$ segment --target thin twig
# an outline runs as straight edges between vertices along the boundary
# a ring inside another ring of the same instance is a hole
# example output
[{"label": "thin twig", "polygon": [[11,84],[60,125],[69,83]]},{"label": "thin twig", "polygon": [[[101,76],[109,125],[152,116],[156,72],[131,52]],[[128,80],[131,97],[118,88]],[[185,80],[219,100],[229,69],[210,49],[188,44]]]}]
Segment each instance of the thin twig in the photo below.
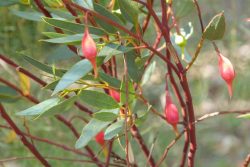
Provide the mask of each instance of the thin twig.
[{"label": "thin twig", "polygon": [[1,115],[3,118],[10,126],[20,138],[20,139],[22,142],[30,151],[45,167],[49,167],[51,166],[48,162],[40,153],[36,148],[36,147],[29,142],[26,138],[23,133],[16,125],[9,116],[6,112],[4,108],[0,102],[0,109]]},{"label": "thin twig", "polygon": [[131,133],[139,145],[140,147],[147,159],[148,160],[147,163],[149,163],[150,166],[153,167],[155,166],[155,163],[153,158],[150,152],[145,144],[143,139],[139,132],[138,128],[134,125],[131,128]]},{"label": "thin twig", "polygon": [[248,167],[248,166],[250,163],[250,155],[249,153],[245,160],[242,166],[243,167]]},{"label": "thin twig", "polygon": [[[5,62],[13,67],[18,71],[24,74],[28,77],[33,80],[39,84],[44,87],[45,86],[48,84],[32,73],[18,65],[13,61],[6,56],[5,56],[1,54],[0,55],[0,59],[1,59]],[[81,110],[79,111],[83,111],[85,112],[89,115],[91,116],[92,115],[92,111],[90,110],[89,109],[78,102],[77,101],[73,104]],[[63,97],[68,98],[70,97],[67,95]]]}]

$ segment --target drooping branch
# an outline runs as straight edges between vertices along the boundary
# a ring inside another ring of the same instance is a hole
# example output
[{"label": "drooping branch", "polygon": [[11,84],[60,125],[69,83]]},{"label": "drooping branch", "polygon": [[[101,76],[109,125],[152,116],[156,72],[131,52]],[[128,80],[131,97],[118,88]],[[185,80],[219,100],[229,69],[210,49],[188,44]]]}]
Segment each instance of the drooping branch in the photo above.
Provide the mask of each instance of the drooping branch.
[{"label": "drooping branch", "polygon": [[143,139],[139,132],[137,127],[134,124],[131,128],[131,134],[132,134],[139,145],[144,154],[148,160],[147,164],[148,162],[150,166],[153,167],[155,166],[155,162],[151,154],[150,153],[150,152],[145,144]]},{"label": "drooping branch", "polygon": [[10,126],[20,138],[20,139],[22,142],[30,151],[45,167],[49,167],[51,166],[48,162],[40,153],[35,147],[35,146],[30,143],[27,139],[23,133],[16,125],[6,112],[4,108],[0,102],[0,112],[2,117]]},{"label": "drooping branch", "polygon": [[[43,87],[47,85],[47,83],[32,73],[18,65],[13,61],[8,58],[8,57],[1,54],[0,55],[0,59],[7,63],[8,64],[13,67],[18,71],[24,74],[31,79],[39,84]],[[90,110],[89,109],[78,102],[77,101],[73,104],[80,109],[80,110],[85,112],[91,116],[92,115],[92,111]],[[66,95],[66,96],[63,97],[68,98],[70,97]]]},{"label": "drooping branch", "polygon": [[[36,104],[40,103],[39,102],[39,100],[38,100],[34,97],[30,95],[27,95],[23,94],[21,90],[17,87],[11,83],[1,78],[0,77],[0,82],[1,82],[7,85],[15,90],[32,102]],[[63,117],[63,116],[59,115],[54,116],[60,121],[64,123],[72,132],[76,137],[76,138],[80,138],[78,137],[80,136],[75,128],[71,122],[67,120]],[[87,146],[85,148],[89,154],[91,159],[96,162],[99,167],[102,167],[102,165],[99,160],[95,155],[91,148]]]},{"label": "drooping branch", "polygon": [[248,154],[242,166],[243,167],[248,167],[248,166],[250,163],[250,154]]}]

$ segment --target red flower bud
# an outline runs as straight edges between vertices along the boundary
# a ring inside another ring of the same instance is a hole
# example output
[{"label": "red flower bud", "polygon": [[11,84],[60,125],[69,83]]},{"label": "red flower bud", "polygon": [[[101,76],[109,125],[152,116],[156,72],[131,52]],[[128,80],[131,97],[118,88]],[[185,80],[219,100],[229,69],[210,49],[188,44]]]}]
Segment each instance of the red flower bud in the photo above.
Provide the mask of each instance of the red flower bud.
[{"label": "red flower bud", "polygon": [[93,67],[94,71],[95,78],[96,78],[98,74],[97,71],[96,58],[97,54],[97,50],[96,45],[94,41],[90,35],[88,29],[89,28],[86,28],[82,39],[82,52],[84,57],[90,61]]},{"label": "red flower bud", "polygon": [[109,92],[111,97],[119,103],[120,101],[120,93],[114,90],[110,89]]},{"label": "red flower bud", "polygon": [[221,77],[224,79],[227,84],[230,97],[231,98],[233,93],[232,88],[233,81],[235,77],[235,72],[232,64],[229,59],[224,56],[221,54],[219,54],[219,69]]},{"label": "red flower bud", "polygon": [[96,142],[100,144],[102,147],[105,143],[104,136],[104,132],[102,131],[100,131],[95,137]]},{"label": "red flower bud", "polygon": [[166,94],[166,102],[165,111],[166,121],[173,126],[174,130],[176,133],[177,135],[178,133],[177,125],[179,121],[179,115],[178,110],[175,104],[173,104],[173,103],[170,96],[168,92]]}]

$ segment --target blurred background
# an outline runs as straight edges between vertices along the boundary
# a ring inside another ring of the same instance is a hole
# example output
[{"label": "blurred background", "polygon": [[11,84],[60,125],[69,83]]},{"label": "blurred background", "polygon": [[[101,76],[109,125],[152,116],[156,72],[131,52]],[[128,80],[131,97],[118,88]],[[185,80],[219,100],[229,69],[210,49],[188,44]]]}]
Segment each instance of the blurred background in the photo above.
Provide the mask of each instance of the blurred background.
[{"label": "blurred background", "polygon": [[[218,62],[216,54],[210,42],[206,41],[202,50],[195,64],[190,70],[188,75],[195,109],[195,113],[197,118],[207,113],[220,111],[241,110],[250,109],[250,22],[246,22],[245,19],[250,17],[250,0],[204,0],[199,1],[205,26],[213,16],[219,12],[224,11],[226,22],[226,31],[223,40],[216,42],[222,54],[230,59],[235,68],[236,74],[236,78],[233,85],[234,95],[230,101],[225,82],[220,77],[218,73]],[[9,57],[23,67],[32,70],[36,75],[46,79],[42,72],[34,68],[22,59],[19,53],[23,51],[34,58],[50,65],[53,61],[53,57],[59,56],[63,51],[67,59],[62,59],[56,66],[67,68],[80,59],[71,52],[67,50],[65,46],[47,43],[38,41],[45,38],[41,32],[53,31],[51,27],[41,22],[29,21],[14,15],[12,10],[19,10],[24,11],[29,8],[24,5],[15,5],[11,7],[0,7],[0,53]],[[226,115],[209,119],[203,122],[197,124],[197,136],[198,148],[195,162],[197,167],[232,167],[239,166],[250,151],[250,123],[249,119],[240,119],[233,115]],[[157,159],[161,156],[165,146],[174,138],[171,128],[164,121],[159,121],[150,114],[145,123],[140,127],[142,134],[145,138],[146,142],[150,146],[155,138],[157,139],[154,146],[153,155]],[[54,139],[73,147],[76,140],[65,126],[51,117],[47,118],[44,117],[35,121],[28,121],[29,126],[32,134],[47,138]],[[164,104],[164,78],[166,70],[163,64],[155,57],[157,65],[148,83],[143,87],[144,93],[148,100],[161,112]],[[11,157],[22,157],[31,155],[18,139],[18,137],[14,137],[8,130],[0,129],[0,159]],[[200,26],[195,8],[191,8],[189,14],[183,17],[180,23],[180,28],[191,21],[194,28],[194,33],[189,40],[186,48],[190,55],[193,55],[201,34]],[[23,98],[12,103],[3,103],[7,111],[23,130],[23,120],[13,114],[34,105]],[[181,158],[181,154],[183,145],[183,140],[181,140],[172,148],[162,166],[177,167]],[[40,143],[35,144],[44,155],[73,158],[81,158],[80,156],[76,156],[59,149]],[[15,71],[5,64],[0,61],[0,76],[8,80],[19,86],[19,78]],[[36,160],[19,160],[1,164],[0,166],[9,167],[14,167],[41,166]],[[47,90],[41,91],[39,85],[31,81],[31,91],[39,100],[43,100],[49,97],[51,93]],[[144,158],[140,153],[138,146],[134,143],[133,149],[140,166],[145,166],[145,162],[139,160]],[[80,166],[80,164],[69,162],[51,161],[52,166]],[[83,126],[83,122],[76,120],[74,123],[80,133]],[[139,112],[144,109],[139,102],[135,107],[135,112]],[[115,143],[114,150],[121,150],[119,144]],[[154,35],[154,26],[150,24],[152,33]],[[0,118],[0,124],[5,124],[4,120]],[[94,142],[89,144],[98,149]],[[178,5],[179,1],[175,6],[174,10],[178,10]],[[152,36],[148,35],[148,42]]]}]

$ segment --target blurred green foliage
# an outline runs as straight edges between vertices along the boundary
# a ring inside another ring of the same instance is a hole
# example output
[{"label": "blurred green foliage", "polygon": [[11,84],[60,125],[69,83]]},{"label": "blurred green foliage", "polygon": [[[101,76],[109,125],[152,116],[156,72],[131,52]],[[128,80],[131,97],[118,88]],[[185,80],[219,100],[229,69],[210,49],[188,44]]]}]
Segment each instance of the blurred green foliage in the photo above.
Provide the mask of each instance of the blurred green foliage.
[{"label": "blurred green foliage", "polygon": [[[231,59],[235,67],[237,76],[234,85],[234,95],[232,100],[229,101],[225,84],[218,75],[216,54],[209,42],[205,42],[205,47],[203,48],[200,56],[188,75],[194,102],[196,115],[224,110],[238,110],[250,108],[250,90],[249,86],[250,78],[250,61],[249,56],[250,44],[250,23],[247,23],[243,20],[250,17],[249,8],[250,4],[249,0],[205,0],[200,2],[205,25],[214,15],[224,10],[226,21],[226,33],[222,41],[217,43],[223,54]],[[250,124],[248,119],[237,119],[233,116],[221,116],[217,118],[204,121],[197,126],[197,134],[198,148],[196,160],[196,166],[211,167],[233,167],[238,166],[249,152],[250,148],[249,135]],[[24,51],[29,55],[44,62],[50,62],[50,56],[54,54],[57,49],[60,45],[38,42],[46,37],[41,33],[53,30],[44,23],[29,21],[25,20],[12,14],[11,10],[19,10],[23,11],[27,10],[26,5],[15,5],[10,8],[0,7],[0,53],[6,55],[25,67],[32,70],[39,76],[40,71],[34,69],[21,58],[19,52]],[[175,137],[170,128],[165,122],[156,120],[152,115],[149,115],[146,122],[140,129],[148,145],[152,143],[155,137],[157,139],[153,148],[154,156],[157,160],[167,145]],[[76,139],[72,137],[71,132],[62,124],[51,117],[45,117],[38,121],[28,121],[32,134],[51,139],[55,139],[60,143],[66,143],[70,146],[74,147]],[[155,76],[151,76],[151,82],[144,87],[145,94],[151,103],[160,111],[162,110],[161,98],[164,87],[163,83],[165,67],[161,63],[157,66]],[[31,155],[17,139],[11,143],[7,145],[4,141],[5,135],[9,134],[7,130],[0,129],[0,159],[11,157],[22,157]],[[191,8],[187,13],[178,13],[185,16],[180,24],[181,27],[185,25],[191,20],[194,27],[194,34],[189,40],[186,47],[191,56],[194,54],[195,48],[200,37],[200,29],[196,10]],[[36,142],[36,145],[41,151],[43,155],[81,159],[83,158],[49,145]],[[23,120],[19,118],[15,117],[14,113],[33,105],[24,99],[22,99],[10,104],[5,104],[6,109],[19,126],[23,128]],[[178,166],[182,144],[178,144],[170,151],[169,155],[162,166],[168,166],[173,167]],[[18,78],[12,69],[0,67],[0,76],[7,78],[14,83],[18,84]],[[47,90],[41,92],[39,86],[32,82],[32,91],[40,101],[49,98],[50,94]],[[40,166],[40,163],[35,160],[20,160],[13,163],[19,167],[33,166]],[[54,166],[66,167],[67,166],[80,166],[80,163],[65,162],[50,160],[49,162]],[[132,143],[134,154],[139,155],[137,160],[140,166],[144,166],[145,162],[139,160],[143,158],[137,145]],[[63,61],[56,65],[63,67],[69,67],[71,62],[78,58],[72,57],[68,62]],[[84,123],[75,119],[74,124],[80,133]],[[135,105],[138,112],[146,109],[139,103]],[[114,150],[120,150],[120,146],[116,141],[114,144]],[[93,142],[89,144],[98,150],[102,149]],[[151,23],[150,30],[155,36],[154,27]],[[150,41],[150,35],[145,38]],[[153,84],[155,89],[150,89]],[[72,116],[70,111],[67,116]],[[5,122],[1,119],[1,125]],[[177,143],[183,143],[182,139]],[[146,133],[150,131],[154,133]],[[124,156],[122,151],[120,154]]]}]

